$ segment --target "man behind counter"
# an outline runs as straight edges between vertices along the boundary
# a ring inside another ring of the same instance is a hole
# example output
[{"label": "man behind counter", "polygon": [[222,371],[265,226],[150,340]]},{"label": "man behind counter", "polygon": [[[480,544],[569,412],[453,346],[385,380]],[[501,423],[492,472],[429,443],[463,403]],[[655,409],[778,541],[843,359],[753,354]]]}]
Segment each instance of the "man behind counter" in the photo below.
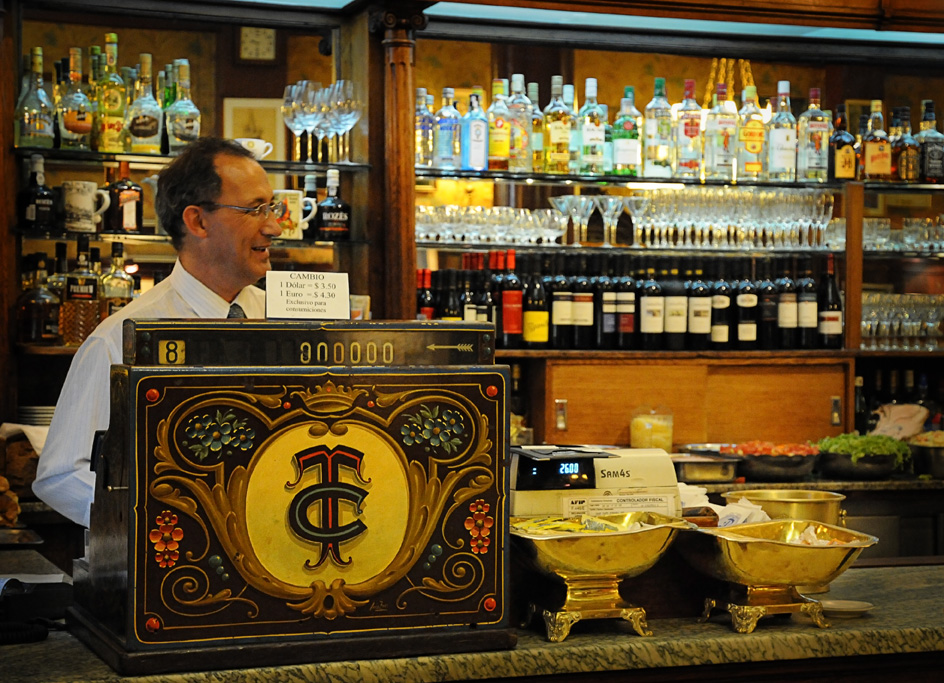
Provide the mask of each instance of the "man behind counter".
[{"label": "man behind counter", "polygon": [[273,201],[273,192],[262,167],[247,150],[234,141],[205,137],[193,142],[159,174],[156,212],[177,251],[177,260],[169,277],[102,322],[78,350],[68,372],[39,462],[33,493],[67,518],[87,527],[96,477],[90,470],[90,453],[95,431],[108,429],[110,409],[110,366],[122,362],[122,320],[129,318],[265,318],[265,292],[253,286],[270,269],[269,244],[282,233],[278,221],[285,207]]}]

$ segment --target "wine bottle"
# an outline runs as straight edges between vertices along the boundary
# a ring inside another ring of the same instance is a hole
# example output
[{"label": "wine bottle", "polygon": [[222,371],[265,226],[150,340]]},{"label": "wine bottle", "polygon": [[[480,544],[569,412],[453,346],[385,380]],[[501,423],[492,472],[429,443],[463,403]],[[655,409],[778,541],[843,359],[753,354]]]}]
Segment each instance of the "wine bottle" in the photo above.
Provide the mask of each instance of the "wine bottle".
[{"label": "wine bottle", "polygon": [[796,282],[797,298],[797,348],[808,350],[817,348],[818,307],[817,300],[817,287],[812,271],[812,262],[810,257],[803,257],[800,262],[799,277]]},{"label": "wine bottle", "polygon": [[731,333],[732,319],[735,310],[732,305],[735,295],[735,290],[726,278],[726,271],[724,257],[715,260],[715,276],[712,283],[711,340],[710,346],[712,350],[724,351],[732,348],[733,340]]},{"label": "wine bottle", "polygon": [[429,269],[417,269],[417,319],[422,320],[431,320],[435,318],[435,313],[431,288],[431,274]]},{"label": "wine bottle", "polygon": [[739,350],[753,350],[758,348],[757,338],[758,316],[759,311],[757,289],[754,283],[751,272],[751,259],[742,259],[740,275],[737,285],[736,305],[737,317],[737,341],[736,345]]},{"label": "wine bottle", "polygon": [[684,350],[687,330],[688,314],[688,300],[683,282],[679,275],[679,262],[678,257],[663,261],[659,271],[659,281],[661,285],[664,299],[664,313],[663,348],[675,351]]},{"label": "wine bottle", "polygon": [[460,309],[462,313],[462,320],[472,322],[477,321],[478,315],[478,307],[475,294],[473,291],[473,277],[474,271],[469,269],[462,269],[458,275],[461,279],[460,298]]},{"label": "wine bottle", "polygon": [[856,431],[861,435],[867,434],[869,430],[869,420],[871,415],[871,411],[866,400],[864,392],[864,378],[856,375],[854,387],[854,426]]},{"label": "wine bottle", "polygon": [[586,254],[580,254],[576,257],[577,267],[573,282],[572,316],[573,332],[573,349],[593,349],[594,337],[594,302],[593,289],[588,274],[588,263]]},{"label": "wine bottle", "polygon": [[540,273],[540,264],[537,254],[530,254],[529,259],[530,267],[522,270],[527,276],[523,305],[523,343],[525,348],[534,349],[542,349],[547,348],[549,342],[550,308],[544,281]]},{"label": "wine bottle", "polygon": [[663,346],[665,315],[665,301],[661,285],[656,278],[656,268],[651,263],[647,265],[645,278],[639,292],[640,302],[639,308],[640,322],[640,349],[653,351],[661,350]]},{"label": "wine bottle", "polygon": [[703,265],[700,259],[695,262],[691,281],[688,287],[688,329],[686,345],[689,350],[704,350],[709,347],[711,336],[712,293],[708,284],[704,279]]},{"label": "wine bottle", "polygon": [[462,310],[459,298],[458,283],[458,272],[454,269],[447,269],[442,272],[444,279],[442,293],[440,319],[447,321],[462,321]]},{"label": "wine bottle", "polygon": [[779,340],[778,347],[783,350],[789,350],[797,347],[798,322],[797,291],[796,285],[791,276],[789,257],[783,257],[782,262],[781,276],[776,282],[778,290],[778,336]]},{"label": "wine bottle", "polygon": [[826,277],[821,280],[818,297],[818,331],[819,347],[826,349],[841,349],[843,345],[843,305],[839,287],[837,282],[835,270],[834,256],[831,252],[827,257],[827,270]]},{"label": "wine bottle", "polygon": [[109,233],[141,233],[143,224],[143,195],[141,186],[130,179],[130,165],[128,161],[119,161],[118,180],[109,184],[106,188],[109,194],[110,204],[103,216],[102,232]]},{"label": "wine bottle", "polygon": [[516,271],[516,254],[514,249],[509,249],[506,254],[505,273],[502,279],[501,298],[501,327],[498,331],[498,347],[503,348],[520,348],[522,343],[523,327],[522,309],[523,303],[523,284]]},{"label": "wine bottle", "polygon": [[593,271],[600,273],[594,280],[594,324],[596,349],[616,349],[617,296],[611,257],[605,254],[596,254]]},{"label": "wine bottle", "polygon": [[621,266],[621,273],[615,284],[617,317],[616,332],[616,348],[623,350],[636,349],[636,329],[637,281],[635,277],[635,258],[629,254],[623,254],[620,260]]},{"label": "wine bottle", "polygon": [[496,301],[493,292],[492,270],[495,262],[494,252],[489,252],[488,270],[479,270],[479,281],[476,301],[478,322],[494,322],[495,316]]},{"label": "wine bottle", "polygon": [[563,254],[559,254],[556,260],[556,265],[551,292],[551,307],[550,346],[555,349],[561,350],[571,348],[573,337],[573,314],[572,267],[574,256],[565,257]]},{"label": "wine bottle", "polygon": [[504,280],[506,259],[506,253],[502,250],[498,250],[492,253],[494,257],[494,262],[491,272],[491,290],[494,303],[492,319],[495,325],[497,342],[502,329],[502,292]]},{"label": "wine bottle", "polygon": [[757,326],[758,348],[765,350],[772,350],[778,348],[778,289],[771,276],[771,257],[764,257],[761,262],[760,275],[756,283],[758,302],[758,319]]}]

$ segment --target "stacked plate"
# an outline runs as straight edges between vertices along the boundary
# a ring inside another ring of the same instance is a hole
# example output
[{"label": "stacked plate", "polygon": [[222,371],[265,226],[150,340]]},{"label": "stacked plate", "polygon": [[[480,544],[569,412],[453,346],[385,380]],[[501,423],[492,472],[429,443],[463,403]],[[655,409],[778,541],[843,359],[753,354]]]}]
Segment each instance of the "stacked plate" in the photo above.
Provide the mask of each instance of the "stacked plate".
[{"label": "stacked plate", "polygon": [[18,411],[18,422],[22,424],[38,426],[46,426],[50,424],[55,408],[54,404],[49,406],[19,406]]}]

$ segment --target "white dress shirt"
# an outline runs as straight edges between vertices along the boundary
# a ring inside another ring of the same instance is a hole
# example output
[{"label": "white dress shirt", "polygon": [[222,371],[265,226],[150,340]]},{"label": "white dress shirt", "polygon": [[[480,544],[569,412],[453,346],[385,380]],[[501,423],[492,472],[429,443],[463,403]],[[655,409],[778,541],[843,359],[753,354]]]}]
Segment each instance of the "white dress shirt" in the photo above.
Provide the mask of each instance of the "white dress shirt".
[{"label": "white dress shirt", "polygon": [[[46,441],[38,462],[37,475],[32,487],[38,497],[67,518],[88,528],[90,507],[94,494],[95,475],[90,469],[90,458],[94,432],[108,429],[110,412],[110,365],[122,363],[122,321],[129,318],[151,319],[226,318],[231,304],[193,277],[178,260],[169,276],[100,324],[78,350],[72,362],[59,398]],[[265,291],[249,285],[233,300],[242,307],[248,318],[265,318]]]}]

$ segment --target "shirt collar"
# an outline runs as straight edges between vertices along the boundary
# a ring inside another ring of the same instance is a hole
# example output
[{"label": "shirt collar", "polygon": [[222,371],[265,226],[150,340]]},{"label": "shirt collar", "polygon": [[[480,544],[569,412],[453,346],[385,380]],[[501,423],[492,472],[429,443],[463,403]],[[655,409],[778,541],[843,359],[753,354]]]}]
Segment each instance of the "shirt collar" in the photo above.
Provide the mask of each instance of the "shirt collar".
[{"label": "shirt collar", "polygon": [[[226,318],[229,312],[230,304],[187,271],[178,258],[168,279],[171,279],[174,287],[180,294],[184,300],[188,302],[194,311],[195,317],[204,318]],[[239,294],[234,301],[239,302]]]}]

